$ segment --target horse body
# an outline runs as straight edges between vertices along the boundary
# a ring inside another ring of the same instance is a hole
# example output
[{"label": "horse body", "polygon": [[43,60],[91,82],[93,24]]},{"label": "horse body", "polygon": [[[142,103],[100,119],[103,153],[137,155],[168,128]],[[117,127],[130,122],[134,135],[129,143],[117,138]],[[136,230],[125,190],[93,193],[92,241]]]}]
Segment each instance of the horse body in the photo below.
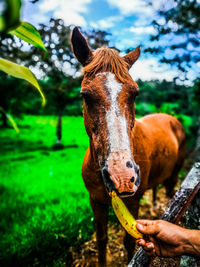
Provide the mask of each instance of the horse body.
[{"label": "horse body", "polygon": [[[89,192],[91,205],[94,215],[96,223],[97,244],[99,253],[99,262],[100,266],[106,266],[107,221],[108,215],[108,207],[111,203],[110,193],[114,190],[121,197],[131,213],[137,218],[139,207],[139,201],[147,188],[151,188],[155,189],[157,185],[161,183],[165,185],[168,197],[173,195],[173,188],[177,181],[177,176],[183,162],[185,146],[185,135],[184,130],[180,122],[172,116],[164,114],[159,114],[149,115],[137,120],[135,116],[134,100],[138,92],[138,86],[132,79],[128,73],[128,70],[137,59],[140,53],[139,47],[121,59],[117,52],[111,49],[103,48],[92,52],[88,46],[86,41],[77,28],[75,28],[72,35],[72,44],[75,55],[84,67],[84,77],[81,87],[81,93],[83,97],[83,112],[85,128],[89,137],[89,147],[86,152],[82,167],[82,174],[86,188]],[[131,260],[134,247],[134,239],[126,233],[124,243],[128,253],[128,260]]]},{"label": "horse body", "polygon": [[[174,170],[182,165],[184,157],[185,147],[185,137],[184,130],[180,122],[175,118],[169,115],[165,114],[151,114],[153,115],[148,115],[138,120],[133,130],[134,131],[133,136],[134,136],[133,140],[135,149],[134,158],[140,167],[141,173],[143,169],[148,169],[146,175],[146,180],[144,175],[141,175],[141,179],[143,182],[145,189],[150,188],[155,188],[159,184],[161,184],[166,181],[169,181],[169,188],[171,185],[171,194],[174,186],[177,180],[177,173],[172,180],[172,175]],[[166,193],[170,194],[170,191]]]},{"label": "horse body", "polygon": [[[183,128],[179,121],[170,115],[162,114],[155,114],[153,115],[148,115],[139,120],[135,119],[135,125],[132,131],[132,141],[134,149],[133,153],[133,157],[136,163],[139,165],[141,174],[141,184],[135,195],[124,199],[124,201],[131,212],[137,219],[139,206],[139,201],[142,197],[145,191],[149,188],[156,188],[158,184],[165,184],[167,194],[170,198],[174,195],[173,190],[177,180],[177,176],[184,160],[185,144],[185,136]],[[105,257],[105,248],[107,240],[107,227],[106,229],[108,207],[111,203],[111,201],[102,178],[102,174],[98,164],[98,160],[91,139],[90,141],[90,145],[85,155],[82,167],[82,174],[85,185],[90,194],[90,200],[96,219],[97,226],[97,240],[105,246],[99,245],[99,260],[103,265],[102,257]],[[125,240],[125,246],[129,254],[129,260],[131,259],[134,246],[131,239],[126,237]],[[102,230],[98,231],[99,230],[102,226]],[[99,222],[101,226],[98,227]]]}]

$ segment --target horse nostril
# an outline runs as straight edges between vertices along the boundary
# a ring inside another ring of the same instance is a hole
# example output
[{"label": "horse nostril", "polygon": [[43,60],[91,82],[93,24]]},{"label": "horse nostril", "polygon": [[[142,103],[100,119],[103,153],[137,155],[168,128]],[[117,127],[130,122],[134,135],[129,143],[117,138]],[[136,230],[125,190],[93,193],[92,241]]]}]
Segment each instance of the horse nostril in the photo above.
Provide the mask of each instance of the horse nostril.
[{"label": "horse nostril", "polygon": [[108,171],[108,167],[106,166],[102,169],[103,173],[103,174],[106,180],[110,178],[109,172]]},{"label": "horse nostril", "polygon": [[135,177],[131,177],[130,181],[133,183],[135,179],[133,178]]},{"label": "horse nostril", "polygon": [[134,165],[134,169],[137,175],[139,176],[140,170],[138,165]]},{"label": "horse nostril", "polygon": [[128,168],[132,168],[133,166],[133,164],[129,161],[126,162],[126,167]]},{"label": "horse nostril", "polygon": [[111,180],[110,175],[108,171],[108,166],[106,165],[107,166],[103,167],[102,171],[103,175],[103,179],[105,184],[107,187],[109,192],[111,192],[115,189],[115,185],[113,181]]}]

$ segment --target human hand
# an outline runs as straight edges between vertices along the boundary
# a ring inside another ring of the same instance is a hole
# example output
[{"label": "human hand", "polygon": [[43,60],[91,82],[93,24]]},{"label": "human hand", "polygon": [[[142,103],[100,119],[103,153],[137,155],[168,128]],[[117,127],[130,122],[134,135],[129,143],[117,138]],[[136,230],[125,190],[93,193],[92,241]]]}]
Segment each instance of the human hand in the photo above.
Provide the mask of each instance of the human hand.
[{"label": "human hand", "polygon": [[188,230],[163,220],[137,220],[137,229],[142,233],[148,235],[148,241],[140,238],[137,242],[138,245],[142,246],[149,256],[175,257],[181,255],[185,252],[188,245],[187,234]]}]

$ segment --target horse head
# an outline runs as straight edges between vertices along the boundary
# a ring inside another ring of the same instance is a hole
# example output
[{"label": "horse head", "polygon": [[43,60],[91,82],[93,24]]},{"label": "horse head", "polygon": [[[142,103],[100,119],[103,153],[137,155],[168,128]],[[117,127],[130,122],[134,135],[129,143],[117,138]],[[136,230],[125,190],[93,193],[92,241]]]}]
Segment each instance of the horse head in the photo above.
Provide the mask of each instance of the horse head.
[{"label": "horse head", "polygon": [[133,156],[134,149],[132,139],[132,130],[134,126],[135,118],[135,110],[134,101],[139,91],[138,86],[132,79],[128,72],[129,69],[139,57],[140,51],[139,47],[128,53],[125,57],[120,57],[118,52],[113,49],[103,47],[93,51],[90,49],[86,40],[76,26],[72,34],[72,46],[74,54],[83,67],[84,76],[81,87],[81,94],[83,98],[83,112],[85,128],[90,139],[90,146],[92,147],[97,158],[104,182],[109,192],[114,190],[122,197],[133,195],[138,189],[140,182],[140,174],[139,167],[135,162]]}]

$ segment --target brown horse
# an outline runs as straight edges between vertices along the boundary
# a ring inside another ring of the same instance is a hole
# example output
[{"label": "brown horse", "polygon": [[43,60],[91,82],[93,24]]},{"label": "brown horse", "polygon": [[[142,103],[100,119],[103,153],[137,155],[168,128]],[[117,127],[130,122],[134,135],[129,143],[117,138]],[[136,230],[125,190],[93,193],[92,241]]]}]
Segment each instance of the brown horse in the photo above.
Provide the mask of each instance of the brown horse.
[{"label": "brown horse", "polygon": [[[139,90],[137,84],[133,81],[128,72],[129,69],[138,58],[140,54],[140,47],[137,48],[123,57],[120,57],[117,51],[105,47],[92,51],[89,47],[86,40],[76,26],[72,34],[72,47],[75,55],[79,61],[83,66],[84,76],[81,87],[81,94],[83,98],[83,112],[85,128],[89,137],[89,147],[85,155],[82,167],[82,173],[85,185],[89,192],[91,205],[93,210],[96,223],[97,244],[99,255],[99,262],[100,266],[106,266],[107,221],[108,213],[108,206],[111,204],[110,191],[115,190],[125,203],[132,214],[137,218],[139,206],[139,201],[147,188],[155,188],[158,184],[163,183],[166,187],[167,195],[173,195],[173,188],[177,181],[177,176],[183,162],[185,146],[185,135],[183,127],[177,119],[166,114],[157,114],[145,116],[141,119],[135,119],[135,111],[134,102]],[[134,239],[126,233],[124,243],[128,253],[128,261],[132,257],[134,246]]]}]

